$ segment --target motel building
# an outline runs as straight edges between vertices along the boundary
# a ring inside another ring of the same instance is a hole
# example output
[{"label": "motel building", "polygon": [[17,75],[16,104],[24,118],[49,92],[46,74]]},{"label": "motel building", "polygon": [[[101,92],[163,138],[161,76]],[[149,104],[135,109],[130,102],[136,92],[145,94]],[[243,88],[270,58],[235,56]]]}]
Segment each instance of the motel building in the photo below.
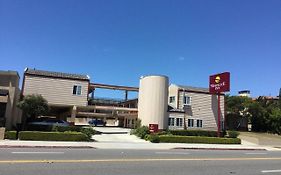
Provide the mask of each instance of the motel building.
[{"label": "motel building", "polygon": [[[169,78],[162,75],[151,75],[141,77],[139,87],[134,87],[96,83],[91,81],[89,75],[83,75],[67,73],[39,70],[26,68],[23,76],[22,95],[25,96],[31,94],[41,94],[48,102],[50,110],[48,116],[56,117],[67,121],[77,125],[88,125],[88,121],[95,118],[105,121],[107,126],[116,126],[120,127],[135,128],[137,119],[141,120],[142,125],[156,124],[159,130],[174,129],[189,129],[212,130],[217,131],[218,127],[217,113],[218,105],[218,96],[209,93],[209,89],[178,85],[169,83]],[[115,91],[120,91],[124,92],[124,99],[115,99],[101,98],[95,95],[98,89],[103,89]],[[224,95],[222,92],[220,95],[221,126],[223,126],[224,118]],[[137,93],[137,98],[129,99],[129,93]]]}]

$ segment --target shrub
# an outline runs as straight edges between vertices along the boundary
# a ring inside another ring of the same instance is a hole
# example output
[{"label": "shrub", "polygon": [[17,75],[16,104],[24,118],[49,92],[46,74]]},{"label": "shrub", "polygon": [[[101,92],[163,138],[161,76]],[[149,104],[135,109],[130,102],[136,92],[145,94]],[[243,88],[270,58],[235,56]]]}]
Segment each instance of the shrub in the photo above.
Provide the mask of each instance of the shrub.
[{"label": "shrub", "polygon": [[6,131],[5,134],[5,138],[4,136],[5,139],[16,140],[17,138],[17,131]]},{"label": "shrub", "polygon": [[239,132],[235,131],[228,131],[228,136],[231,138],[237,138],[239,134]]},{"label": "shrub", "polygon": [[53,126],[52,131],[55,132],[79,132],[83,133],[87,136],[88,140],[91,140],[92,134],[93,136],[96,132],[93,128],[89,127],[86,128],[77,126]]},{"label": "shrub", "polygon": [[198,143],[215,144],[241,144],[241,140],[238,138],[223,138],[211,137],[207,137],[189,136],[166,136],[162,135],[164,136],[159,136],[160,142],[171,143]]},{"label": "shrub", "polygon": [[91,140],[93,134],[94,135],[96,133],[94,129],[89,127],[85,128],[81,128],[80,131],[80,132],[86,135],[88,140]]},{"label": "shrub", "polygon": [[131,131],[131,134],[133,134],[141,138],[142,139],[144,139],[147,134],[149,134],[149,128],[146,126],[142,126],[140,127],[135,129]]},{"label": "shrub", "polygon": [[47,141],[88,141],[88,137],[84,133],[76,132],[47,132],[29,131],[23,131],[19,133],[19,139],[22,140],[30,140]]},{"label": "shrub", "polygon": [[[169,132],[174,135],[185,136],[198,136],[213,137],[217,137],[217,131],[213,131],[199,130],[170,130]],[[221,132],[221,135],[222,137],[226,134],[223,132]]]},{"label": "shrub", "polygon": [[68,131],[79,132],[81,131],[81,127],[75,126],[59,126],[53,125],[52,127],[52,131],[55,132],[64,132]]},{"label": "shrub", "polygon": [[150,135],[146,135],[146,140],[147,140],[153,143],[159,143],[160,141],[159,135],[155,134],[148,134]]},{"label": "shrub", "polygon": [[163,135],[171,135],[171,132],[169,131],[161,131],[154,134],[157,134],[158,136]]}]

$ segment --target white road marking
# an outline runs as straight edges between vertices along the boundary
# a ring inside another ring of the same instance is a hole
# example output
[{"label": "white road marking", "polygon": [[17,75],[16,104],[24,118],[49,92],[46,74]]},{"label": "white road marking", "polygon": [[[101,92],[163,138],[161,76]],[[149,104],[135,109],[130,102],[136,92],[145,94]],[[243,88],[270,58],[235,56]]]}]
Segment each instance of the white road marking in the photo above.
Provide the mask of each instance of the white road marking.
[{"label": "white road marking", "polygon": [[263,170],[260,172],[265,173],[277,173],[281,172],[281,170]]},{"label": "white road marking", "polygon": [[10,152],[13,154],[64,154],[64,152]]},{"label": "white road marking", "polygon": [[249,153],[244,153],[247,155],[266,155],[268,153],[261,153],[255,152],[251,152]]},{"label": "white road marking", "polygon": [[191,153],[183,152],[155,152],[155,154],[169,154],[172,155],[170,154],[179,155],[188,155]]}]

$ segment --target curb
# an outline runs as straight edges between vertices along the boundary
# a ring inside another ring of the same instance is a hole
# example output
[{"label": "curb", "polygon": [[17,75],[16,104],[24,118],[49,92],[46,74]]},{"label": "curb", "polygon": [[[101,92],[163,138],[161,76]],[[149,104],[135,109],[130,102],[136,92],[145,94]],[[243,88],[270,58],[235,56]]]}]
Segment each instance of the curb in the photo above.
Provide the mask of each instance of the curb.
[{"label": "curb", "polygon": [[186,150],[228,150],[241,151],[245,150],[246,151],[267,151],[267,149],[261,148],[197,148],[193,147],[189,148],[183,147],[178,147],[174,148],[171,148],[177,150],[183,149]]},{"label": "curb", "polygon": [[78,149],[96,149],[95,147],[87,146],[36,146],[20,145],[0,145],[0,148],[63,148]]}]

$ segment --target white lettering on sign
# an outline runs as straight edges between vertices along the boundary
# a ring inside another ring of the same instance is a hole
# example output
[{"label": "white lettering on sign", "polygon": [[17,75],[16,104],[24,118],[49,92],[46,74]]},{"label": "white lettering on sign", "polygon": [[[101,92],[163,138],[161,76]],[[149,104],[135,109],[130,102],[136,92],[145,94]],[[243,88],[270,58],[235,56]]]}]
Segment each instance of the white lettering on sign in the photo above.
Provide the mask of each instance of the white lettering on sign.
[{"label": "white lettering on sign", "polygon": [[225,86],[225,82],[221,82],[223,83],[215,84],[214,84],[209,85],[213,88],[215,88],[215,90],[219,90],[222,86]]}]

